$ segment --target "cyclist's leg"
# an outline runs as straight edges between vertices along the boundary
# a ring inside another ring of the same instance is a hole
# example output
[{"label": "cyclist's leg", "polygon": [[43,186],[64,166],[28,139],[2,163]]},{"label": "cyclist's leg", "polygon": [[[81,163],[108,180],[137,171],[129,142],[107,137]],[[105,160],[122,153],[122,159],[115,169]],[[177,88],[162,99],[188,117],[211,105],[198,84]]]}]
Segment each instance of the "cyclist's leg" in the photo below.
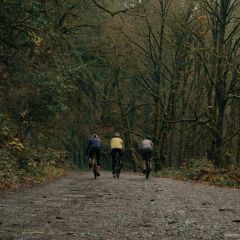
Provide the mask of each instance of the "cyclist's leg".
[{"label": "cyclist's leg", "polygon": [[[122,165],[122,149],[115,149],[116,153],[115,162],[116,165],[117,163],[117,170],[120,174],[121,171]],[[117,157],[118,155],[118,159]]]},{"label": "cyclist's leg", "polygon": [[91,149],[90,150],[88,154],[88,160],[89,168],[92,168],[92,161],[93,153]]},{"label": "cyclist's leg", "polygon": [[123,150],[121,149],[119,149],[120,162],[120,166],[122,169],[123,165]]},{"label": "cyclist's leg", "polygon": [[99,169],[100,171],[100,149],[96,149],[96,154],[97,168],[97,175],[100,176]]},{"label": "cyclist's leg", "polygon": [[116,149],[112,149],[111,153],[112,157],[112,173],[115,174],[115,165],[116,153]]},{"label": "cyclist's leg", "polygon": [[101,176],[98,174],[97,166],[98,158],[98,152],[96,148],[93,148],[93,156],[95,160],[94,165],[94,171],[96,171],[97,176]]},{"label": "cyclist's leg", "polygon": [[151,169],[151,156],[152,150],[150,149],[146,149],[146,164],[147,164],[146,168],[149,172]]},{"label": "cyclist's leg", "polygon": [[144,174],[146,170],[146,150],[144,149],[142,149],[142,165],[143,169],[142,167],[143,170],[142,170]]},{"label": "cyclist's leg", "polygon": [[153,152],[151,149],[149,152],[149,167],[151,171],[152,169],[152,163],[153,165],[152,158]]},{"label": "cyclist's leg", "polygon": [[100,161],[100,149],[97,149],[95,150],[96,152],[97,166],[100,167],[101,166]]}]

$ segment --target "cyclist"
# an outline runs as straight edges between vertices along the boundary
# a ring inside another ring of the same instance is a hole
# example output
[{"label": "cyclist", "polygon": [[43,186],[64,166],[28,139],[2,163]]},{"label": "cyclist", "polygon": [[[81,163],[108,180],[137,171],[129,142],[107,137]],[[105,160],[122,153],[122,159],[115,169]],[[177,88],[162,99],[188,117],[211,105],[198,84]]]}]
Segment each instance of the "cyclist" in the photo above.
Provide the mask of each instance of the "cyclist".
[{"label": "cyclist", "polygon": [[101,141],[97,135],[98,134],[93,134],[91,138],[89,139],[86,151],[87,156],[88,154],[89,160],[89,168],[92,168],[92,159],[95,153],[96,155],[97,164],[97,168],[98,170],[97,175],[100,176],[99,169],[100,171],[100,157],[101,145],[102,145]]},{"label": "cyclist", "polygon": [[120,160],[122,164],[122,160],[124,148],[124,143],[122,139],[121,140],[120,135],[117,131],[114,135],[114,136],[110,141],[111,152],[112,158],[112,173],[115,178],[115,172],[116,154],[118,153],[120,156]]},{"label": "cyclist", "polygon": [[[146,136],[148,137],[144,138],[140,145],[140,152],[142,156],[143,164],[143,173],[145,173],[146,169],[146,160],[150,159],[150,161],[153,153],[154,146],[150,136]],[[151,169],[151,166],[150,167]]]}]

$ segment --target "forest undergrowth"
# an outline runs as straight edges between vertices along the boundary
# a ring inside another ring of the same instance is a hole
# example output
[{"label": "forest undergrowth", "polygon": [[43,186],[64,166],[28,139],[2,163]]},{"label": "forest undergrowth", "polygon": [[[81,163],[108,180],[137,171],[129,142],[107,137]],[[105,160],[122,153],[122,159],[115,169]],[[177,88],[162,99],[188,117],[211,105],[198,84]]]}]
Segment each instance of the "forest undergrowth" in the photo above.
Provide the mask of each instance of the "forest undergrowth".
[{"label": "forest undergrowth", "polygon": [[231,187],[240,188],[240,166],[236,165],[237,164],[232,164],[226,167],[220,169],[215,167],[211,161],[204,159],[200,159],[196,160],[192,160],[185,163],[179,169],[169,168],[164,169],[154,174],[159,177],[167,177],[179,180],[183,180],[187,181],[191,180],[197,182],[205,183],[218,186]]}]

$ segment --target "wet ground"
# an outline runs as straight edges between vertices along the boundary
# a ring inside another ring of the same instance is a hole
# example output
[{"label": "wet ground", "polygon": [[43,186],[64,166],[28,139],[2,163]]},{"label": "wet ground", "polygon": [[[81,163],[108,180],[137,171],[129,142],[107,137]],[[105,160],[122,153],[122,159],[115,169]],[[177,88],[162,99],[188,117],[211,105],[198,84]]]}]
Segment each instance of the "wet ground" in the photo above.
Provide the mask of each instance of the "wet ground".
[{"label": "wet ground", "polygon": [[102,172],[100,178],[94,180],[90,172],[72,172],[66,177],[51,183],[18,189],[0,194],[0,240],[29,240],[34,239],[45,240],[60,240],[95,239],[110,240],[127,239],[131,240],[140,239],[167,240],[186,239],[192,240],[199,239],[240,239],[240,191],[236,189],[229,189],[186,182],[151,177],[147,180],[140,174],[123,173],[118,180],[113,178],[109,172]]}]

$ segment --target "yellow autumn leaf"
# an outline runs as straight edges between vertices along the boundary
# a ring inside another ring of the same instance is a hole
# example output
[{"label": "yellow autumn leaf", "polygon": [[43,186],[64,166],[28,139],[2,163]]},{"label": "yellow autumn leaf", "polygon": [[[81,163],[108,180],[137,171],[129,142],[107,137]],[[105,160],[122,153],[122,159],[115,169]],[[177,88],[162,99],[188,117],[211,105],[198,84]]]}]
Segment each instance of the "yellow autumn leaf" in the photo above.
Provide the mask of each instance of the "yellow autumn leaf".
[{"label": "yellow autumn leaf", "polygon": [[24,150],[25,149],[23,144],[21,142],[20,143],[18,139],[14,138],[13,140],[8,142],[8,145],[14,148],[15,150],[20,151]]},{"label": "yellow autumn leaf", "polygon": [[32,32],[32,41],[35,45],[40,46],[42,43],[44,39],[36,34],[35,32]]}]

